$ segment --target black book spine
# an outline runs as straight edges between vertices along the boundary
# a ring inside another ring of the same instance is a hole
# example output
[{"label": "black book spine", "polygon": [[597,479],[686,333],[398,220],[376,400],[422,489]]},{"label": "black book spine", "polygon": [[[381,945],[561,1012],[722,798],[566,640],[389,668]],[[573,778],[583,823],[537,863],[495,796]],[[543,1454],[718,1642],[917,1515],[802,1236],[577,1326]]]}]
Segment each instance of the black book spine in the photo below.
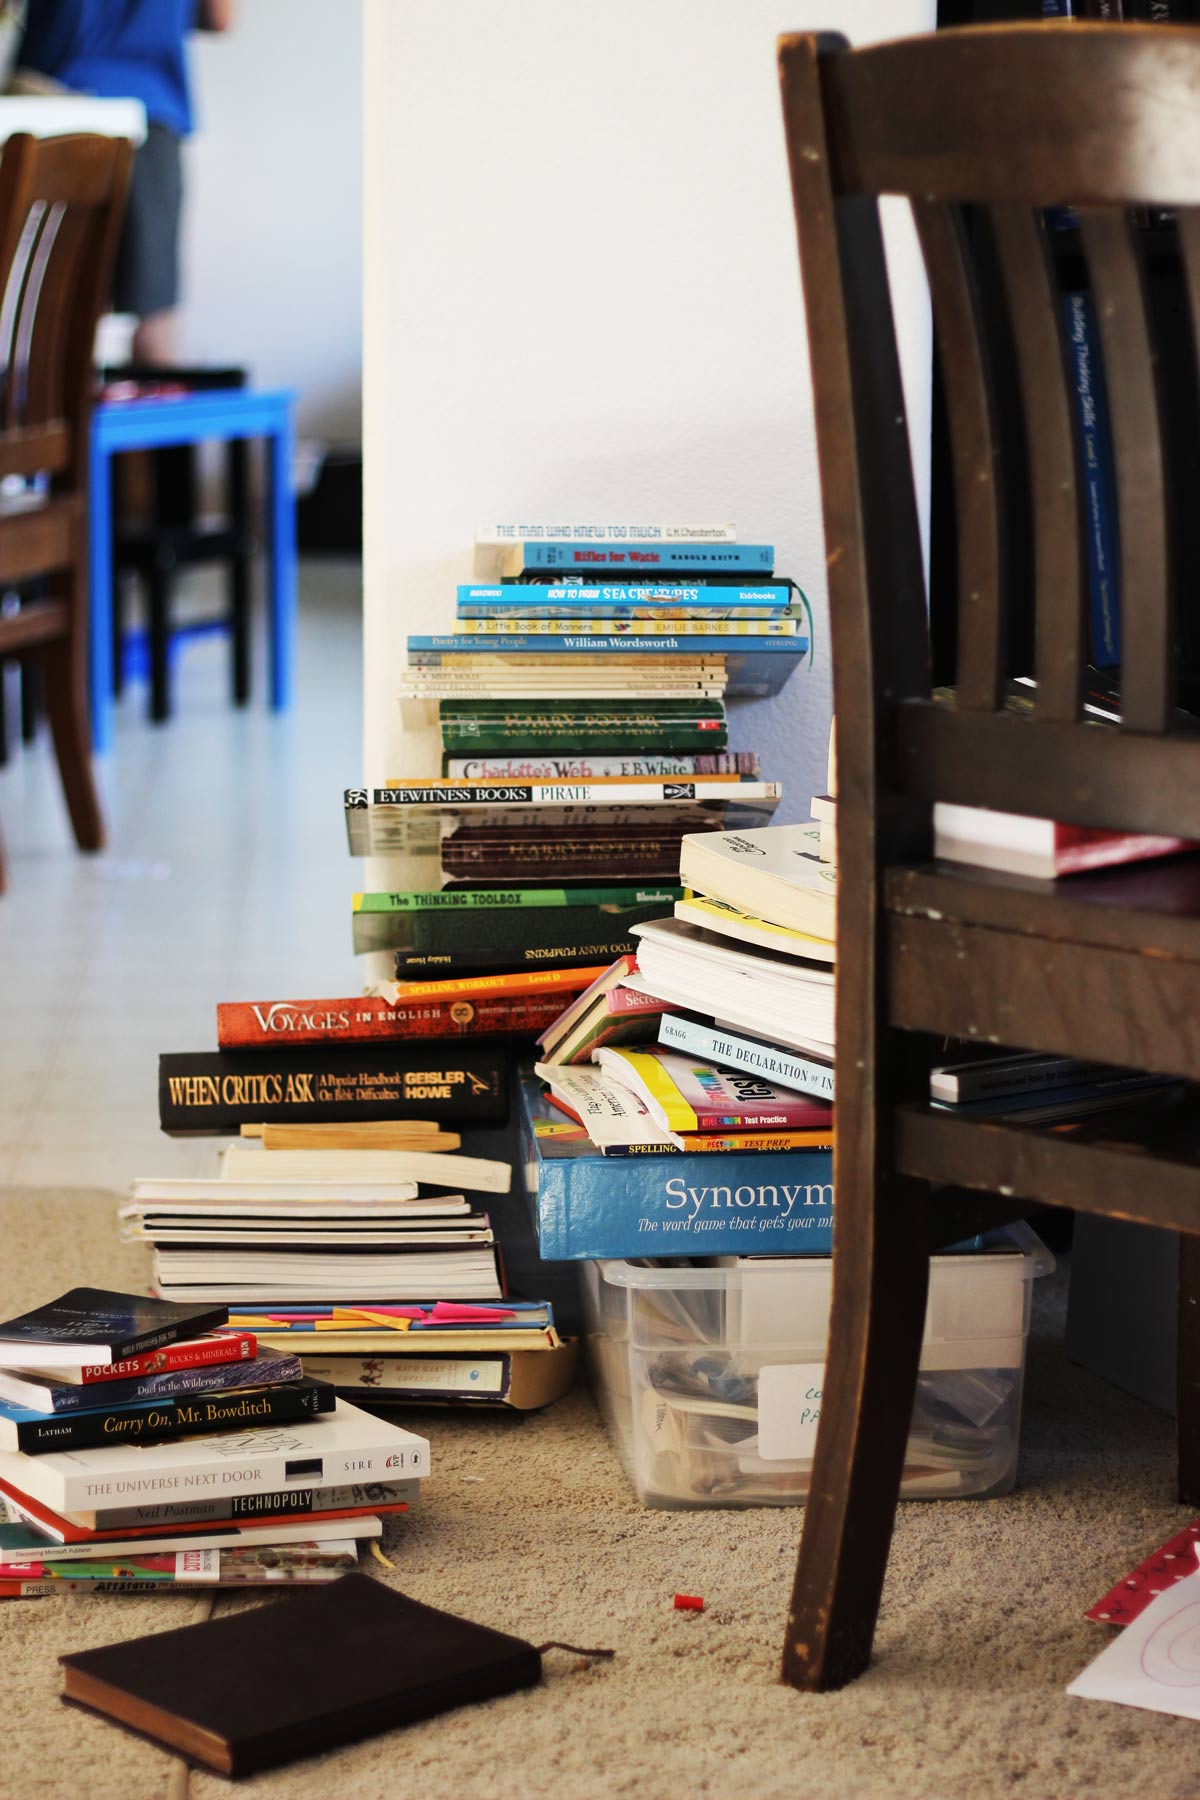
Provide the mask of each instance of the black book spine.
[{"label": "black book spine", "polygon": [[333,1409],[336,1396],[330,1384],[309,1379],[271,1389],[243,1390],[204,1394],[132,1408],[118,1408],[17,1422],[18,1449],[29,1455],[90,1448],[125,1443],[138,1445],[212,1432],[293,1423]]},{"label": "black book spine", "polygon": [[[539,948],[517,949],[507,953],[483,947],[422,953],[399,950],[395,952],[394,965],[397,979],[433,979],[466,975],[502,974],[537,968],[566,969],[591,967],[611,963],[620,955],[632,953],[636,948],[635,941],[623,932],[610,937],[575,947],[547,950]],[[663,910],[660,905],[657,916],[662,916]]]},{"label": "black book spine", "polygon": [[396,1048],[307,1048],[269,1052],[264,1050],[162,1055],[159,1068],[160,1125],[167,1133],[236,1133],[243,1123],[342,1123],[372,1119],[437,1118],[439,1122],[481,1125],[502,1122],[508,1109],[504,1051],[494,1046],[429,1041]]}]

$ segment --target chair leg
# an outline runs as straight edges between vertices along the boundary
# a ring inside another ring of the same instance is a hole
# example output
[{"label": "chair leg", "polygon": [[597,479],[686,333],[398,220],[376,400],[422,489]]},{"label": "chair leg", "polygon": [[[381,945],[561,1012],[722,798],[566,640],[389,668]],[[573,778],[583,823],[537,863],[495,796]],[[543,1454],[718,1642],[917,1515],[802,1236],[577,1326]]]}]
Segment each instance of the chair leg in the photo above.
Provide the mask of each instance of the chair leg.
[{"label": "chair leg", "polygon": [[253,550],[249,513],[248,444],[245,439],[231,439],[227,444],[228,494],[227,507],[229,519],[236,537],[236,544],[229,566],[229,591],[232,667],[232,697],[236,705],[245,705],[250,698],[250,567]]},{"label": "chair leg", "polygon": [[33,661],[24,661],[21,666],[20,715],[22,743],[29,744],[35,740],[42,710],[41,671]]},{"label": "chair leg", "polygon": [[1179,1234],[1179,1257],[1177,1345],[1177,1480],[1179,1501],[1191,1505],[1200,1504],[1200,1237],[1190,1234]]},{"label": "chair leg", "polygon": [[73,577],[74,595],[71,627],[67,636],[45,647],[42,657],[46,708],[68,810],[78,847],[92,852],[105,846],[105,829],[92,769],[90,728],[87,701],[87,654],[86,563],[82,556]]},{"label": "chair leg", "polygon": [[150,719],[155,722],[162,722],[170,718],[169,620],[168,615],[171,572],[156,559],[147,570],[148,627],[150,670]]},{"label": "chair leg", "polygon": [[880,1602],[914,1401],[928,1286],[927,1187],[883,1172],[872,1205],[859,1205],[835,1235],[832,1312],[821,1415],[783,1656],[782,1678],[797,1688],[817,1691],[841,1687],[867,1666]]}]

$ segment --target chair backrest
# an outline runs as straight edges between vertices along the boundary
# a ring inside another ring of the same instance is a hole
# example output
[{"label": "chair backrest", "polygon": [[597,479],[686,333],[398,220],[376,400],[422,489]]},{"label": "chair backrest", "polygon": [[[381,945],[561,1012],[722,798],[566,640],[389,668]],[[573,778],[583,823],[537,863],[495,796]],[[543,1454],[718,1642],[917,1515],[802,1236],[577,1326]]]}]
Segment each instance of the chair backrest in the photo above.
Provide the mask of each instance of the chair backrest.
[{"label": "chair backrest", "polygon": [[8,140],[0,153],[0,475],[48,473],[54,488],[80,486],[85,479],[95,328],[107,301],[118,232],[123,214],[132,154],[128,141],[91,134],[39,139],[23,133]]},{"label": "chair backrest", "polygon": [[[932,798],[1095,825],[1200,835],[1200,739],[1177,714],[1174,596],[1195,571],[1173,568],[1174,516],[1198,502],[1173,479],[1172,441],[1164,426],[1160,325],[1146,279],[1146,231],[1135,209],[1176,209],[1178,224],[1157,236],[1171,244],[1194,328],[1200,310],[1200,30],[1076,23],[966,28],[851,51],[841,37],[798,35],[780,39],[780,71],[812,365],[830,590],[839,786],[839,849],[845,874],[927,854]],[[878,200],[888,194],[909,199],[928,275],[951,448],[958,567],[954,704],[931,699],[927,599]],[[1119,550],[1121,730],[1094,730],[1084,722],[1088,638],[1087,485],[1081,472],[1079,398],[1061,270],[1068,243],[1092,297],[1110,416]],[[1006,682],[1033,674],[1037,692],[1027,717],[1005,709]],[[1196,383],[1192,330],[1184,368],[1175,352],[1170,379]],[[1057,234],[1043,209],[1075,209],[1078,229]]]}]

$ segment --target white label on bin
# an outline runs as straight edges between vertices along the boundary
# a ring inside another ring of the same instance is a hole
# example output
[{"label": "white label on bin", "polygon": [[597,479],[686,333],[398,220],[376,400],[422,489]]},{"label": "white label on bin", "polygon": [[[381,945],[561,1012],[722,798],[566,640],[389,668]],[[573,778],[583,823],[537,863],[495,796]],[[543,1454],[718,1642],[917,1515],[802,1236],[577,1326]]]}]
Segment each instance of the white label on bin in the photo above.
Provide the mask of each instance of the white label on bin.
[{"label": "white label on bin", "polygon": [[761,1368],[758,1380],[758,1451],[763,1460],[810,1460],[813,1454],[820,1414],[825,1364],[817,1363],[768,1365]]}]

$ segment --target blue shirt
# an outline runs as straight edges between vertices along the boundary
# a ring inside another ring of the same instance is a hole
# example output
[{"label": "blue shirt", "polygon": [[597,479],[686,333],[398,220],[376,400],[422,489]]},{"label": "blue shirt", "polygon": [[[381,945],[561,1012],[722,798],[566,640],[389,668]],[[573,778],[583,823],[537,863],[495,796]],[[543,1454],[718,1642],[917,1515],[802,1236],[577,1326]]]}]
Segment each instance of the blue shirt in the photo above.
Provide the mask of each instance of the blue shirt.
[{"label": "blue shirt", "polygon": [[30,0],[18,64],[50,76],[72,90],[110,98],[130,98],[143,101],[149,119],[184,137],[193,123],[184,47],[185,36],[194,22],[195,0]]}]

